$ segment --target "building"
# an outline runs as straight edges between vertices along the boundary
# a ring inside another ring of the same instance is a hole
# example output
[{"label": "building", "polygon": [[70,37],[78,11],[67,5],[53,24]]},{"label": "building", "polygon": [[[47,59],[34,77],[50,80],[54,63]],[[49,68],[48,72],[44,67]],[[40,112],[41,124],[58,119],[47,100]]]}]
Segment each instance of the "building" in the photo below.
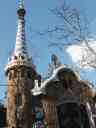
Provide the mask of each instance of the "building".
[{"label": "building", "polygon": [[34,65],[30,57],[29,56],[26,45],[25,24],[24,15],[25,17],[26,11],[24,7],[24,1],[20,0],[19,7],[17,11],[18,19],[18,27],[16,37],[16,42],[14,51],[12,55],[9,59],[8,63],[5,68],[5,72],[8,82],[8,90],[6,108],[6,115],[7,127],[10,128],[47,128],[79,128],[83,127],[84,128],[95,128],[95,122],[96,118],[95,111],[95,90],[91,85],[89,82],[81,81],[77,72],[76,72],[62,64],[60,62],[56,55],[52,55],[52,62],[50,65],[48,76],[45,80],[38,74]]},{"label": "building", "polygon": [[50,65],[51,71],[50,69],[49,77],[44,80],[45,81],[41,80],[41,84],[40,84],[36,82],[35,87],[32,91],[32,93],[36,99],[40,101],[39,105],[37,104],[34,106],[38,109],[41,102],[42,106],[45,115],[44,116],[45,123],[48,127],[49,128],[83,128],[81,127],[88,128],[95,128],[96,126],[96,116],[95,99],[95,90],[92,86],[88,81],[81,81],[78,74],[74,71],[72,69],[68,68],[64,65],[61,64],[58,59],[54,54],[52,57],[52,62]]},{"label": "building", "polygon": [[12,55],[9,59],[9,61],[5,68],[5,72],[8,82],[8,87],[7,104],[7,122],[8,128],[29,128],[33,128],[31,127],[32,123],[31,113],[32,109],[32,105],[31,100],[32,102],[32,96],[30,92],[30,91],[34,86],[34,80],[36,76],[35,66],[32,63],[32,61],[28,54],[26,46],[25,26],[25,21],[24,17],[26,13],[25,9],[24,8],[24,4],[23,0],[20,0],[19,7],[17,11],[18,19],[18,26],[16,38],[16,42],[14,51]]}]

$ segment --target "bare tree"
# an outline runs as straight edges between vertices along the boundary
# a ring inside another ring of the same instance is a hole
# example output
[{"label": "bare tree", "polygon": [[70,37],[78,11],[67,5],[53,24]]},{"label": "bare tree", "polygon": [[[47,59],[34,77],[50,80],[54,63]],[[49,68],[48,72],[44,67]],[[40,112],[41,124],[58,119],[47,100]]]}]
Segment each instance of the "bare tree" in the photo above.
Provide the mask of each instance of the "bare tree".
[{"label": "bare tree", "polygon": [[83,44],[81,48],[82,48],[82,57],[79,64],[83,67],[87,68],[86,67],[94,68],[92,69],[96,70],[96,49],[95,51],[96,46],[96,42],[93,41],[95,40],[89,40],[89,42],[87,41],[86,40],[85,44]]},{"label": "bare tree", "polygon": [[[56,15],[56,17],[60,19],[60,20],[59,24],[57,24],[52,27],[48,26],[48,29],[43,32],[38,33],[42,35],[43,35],[47,33],[47,34],[51,34],[50,33],[54,36],[55,36],[55,39],[59,39],[57,41],[59,40],[59,43],[57,42],[56,44],[56,42],[52,43],[51,41],[51,45],[64,45],[62,46],[67,45],[72,45],[70,44],[74,42],[75,43],[80,42],[86,39],[85,38],[87,35],[88,37],[88,25],[83,16],[81,16],[78,10],[74,8],[71,8],[69,5],[68,7],[64,1],[64,4],[59,7],[57,7],[53,9],[49,10]],[[63,43],[61,43],[60,42],[62,42],[63,39]]]},{"label": "bare tree", "polygon": [[82,49],[82,58],[80,62],[80,64],[84,67],[89,66],[96,69],[96,53],[92,45],[91,46],[92,39],[91,41],[89,40],[94,38],[92,36],[88,29],[88,21],[84,16],[80,15],[80,13],[76,8],[72,8],[72,7],[67,5],[65,1],[64,4],[59,7],[54,8],[56,9],[51,9],[51,12],[55,14],[58,19],[59,17],[59,23],[53,26],[54,27],[50,26],[47,27],[49,28],[42,32],[39,32],[40,35],[51,34],[51,38],[49,43],[49,47],[55,46],[61,49],[66,48],[73,45],[80,45]]}]

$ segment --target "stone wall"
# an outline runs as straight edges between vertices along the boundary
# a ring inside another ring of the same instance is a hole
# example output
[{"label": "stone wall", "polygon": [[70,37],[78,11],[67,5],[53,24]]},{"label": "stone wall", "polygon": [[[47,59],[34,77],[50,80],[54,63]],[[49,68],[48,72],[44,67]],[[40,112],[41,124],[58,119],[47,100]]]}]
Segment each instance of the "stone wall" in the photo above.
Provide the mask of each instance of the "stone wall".
[{"label": "stone wall", "polygon": [[43,96],[41,100],[41,102],[42,102],[45,115],[45,122],[48,128],[58,128],[58,121],[57,116],[56,103],[54,98],[53,97]]}]

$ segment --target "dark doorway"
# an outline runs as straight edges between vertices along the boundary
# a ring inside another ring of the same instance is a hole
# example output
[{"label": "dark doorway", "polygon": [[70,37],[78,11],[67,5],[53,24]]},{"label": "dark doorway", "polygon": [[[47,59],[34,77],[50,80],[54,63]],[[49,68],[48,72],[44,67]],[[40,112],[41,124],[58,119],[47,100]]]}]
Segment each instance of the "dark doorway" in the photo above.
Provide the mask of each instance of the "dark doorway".
[{"label": "dark doorway", "polygon": [[0,128],[2,128],[6,126],[6,110],[3,105],[0,104]]},{"label": "dark doorway", "polygon": [[57,108],[59,122],[60,128],[90,128],[88,116],[85,108],[82,104],[82,106],[80,106],[76,103],[66,103],[59,105]]}]

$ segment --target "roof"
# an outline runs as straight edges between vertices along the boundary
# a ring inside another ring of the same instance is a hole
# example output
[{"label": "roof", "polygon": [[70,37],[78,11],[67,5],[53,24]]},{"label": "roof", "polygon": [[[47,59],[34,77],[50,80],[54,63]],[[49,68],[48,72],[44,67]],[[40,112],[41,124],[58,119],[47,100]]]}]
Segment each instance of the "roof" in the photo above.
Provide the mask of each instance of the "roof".
[{"label": "roof", "polygon": [[32,88],[32,94],[36,96],[37,95],[44,94],[45,96],[46,92],[45,89],[48,84],[52,82],[59,81],[58,74],[59,72],[65,69],[66,71],[66,69],[72,71],[78,80],[80,79],[78,74],[65,66],[66,65],[62,65],[53,70],[53,72],[51,76],[45,80],[43,81],[41,81],[41,85],[39,88],[38,83],[38,81],[35,81],[35,86],[33,90]]}]

